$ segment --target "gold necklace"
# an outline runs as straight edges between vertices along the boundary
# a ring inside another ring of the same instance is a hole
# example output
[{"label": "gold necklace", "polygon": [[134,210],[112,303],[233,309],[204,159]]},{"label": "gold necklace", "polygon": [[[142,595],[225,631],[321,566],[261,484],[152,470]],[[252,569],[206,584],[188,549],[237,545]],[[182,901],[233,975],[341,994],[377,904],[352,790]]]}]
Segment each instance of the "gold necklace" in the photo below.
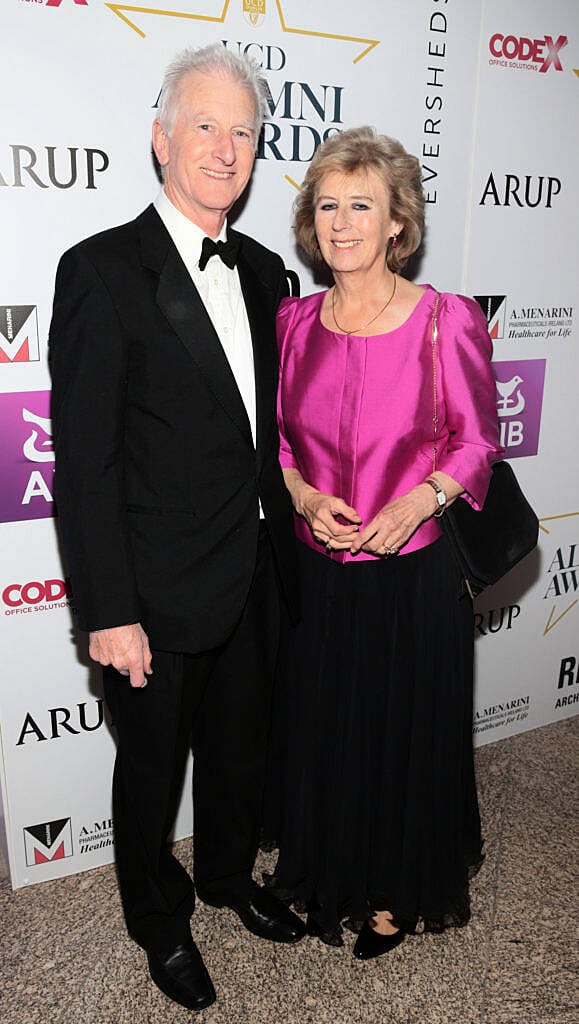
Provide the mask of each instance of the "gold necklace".
[{"label": "gold necklace", "polygon": [[377,320],[392,301],[395,295],[397,283],[397,277],[394,273],[394,283],[391,295],[383,306],[376,315],[371,318],[368,322],[357,328],[350,330],[346,330],[340,326],[335,313],[335,298],[336,294],[334,285],[332,296],[332,302],[331,306],[332,310],[332,315],[336,326],[339,332],[347,336],[357,333],[364,330]]}]

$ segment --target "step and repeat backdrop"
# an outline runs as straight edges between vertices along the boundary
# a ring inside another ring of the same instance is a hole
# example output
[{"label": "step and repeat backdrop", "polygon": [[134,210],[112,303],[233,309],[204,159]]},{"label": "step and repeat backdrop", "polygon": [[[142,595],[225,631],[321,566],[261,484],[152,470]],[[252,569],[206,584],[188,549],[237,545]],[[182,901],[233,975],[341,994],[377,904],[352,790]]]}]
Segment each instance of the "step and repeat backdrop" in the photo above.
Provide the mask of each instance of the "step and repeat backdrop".
[{"label": "step and repeat backdrop", "polygon": [[[164,66],[180,48],[215,41],[255,59],[268,79],[270,116],[260,142],[253,184],[236,224],[279,252],[300,277],[303,294],[319,288],[293,246],[290,208],[319,141],[344,128],[367,123],[401,140],[422,162],[428,222],[423,252],[414,279],[475,296],[488,318],[493,347],[502,444],[541,520],[540,547],[516,571],[478,599],[475,610],[476,662],[475,743],[483,744],[575,714],[579,708],[579,492],[576,445],[579,422],[576,394],[579,379],[576,168],[579,162],[579,11],[576,0],[448,0],[366,0],[360,5],[341,0],[166,0],[124,3],[101,0],[4,0],[1,13],[3,113],[0,144],[1,264],[0,283],[0,709],[2,812],[12,881],[15,888],[102,864],[114,857],[110,788],[115,743],[96,670],[89,665],[85,639],[75,631],[67,573],[59,551],[52,496],[53,461],[47,345],[55,270],[60,253],[81,238],[132,218],[154,198],[159,187],[151,157],[150,134]],[[191,831],[188,779],[175,835]]]}]

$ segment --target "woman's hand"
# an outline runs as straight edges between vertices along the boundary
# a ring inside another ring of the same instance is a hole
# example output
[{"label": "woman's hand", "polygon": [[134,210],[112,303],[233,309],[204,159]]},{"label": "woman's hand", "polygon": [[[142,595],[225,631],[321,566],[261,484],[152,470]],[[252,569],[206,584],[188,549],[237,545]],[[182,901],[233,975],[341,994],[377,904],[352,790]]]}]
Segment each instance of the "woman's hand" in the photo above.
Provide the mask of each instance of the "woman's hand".
[{"label": "woman's hand", "polygon": [[383,507],[364,528],[360,530],[350,549],[352,554],[356,554],[361,550],[379,556],[397,553],[408,540],[420,524],[432,516],[438,507],[434,492],[428,484],[420,484],[406,494],[395,499]]},{"label": "woman's hand", "polygon": [[[331,545],[332,549],[339,550],[350,549],[358,535],[358,525],[362,521],[355,509],[348,505],[339,497],[321,492],[305,482],[298,471],[294,469],[284,469],[284,478],[297,513],[306,519],[314,537],[322,544]],[[340,522],[338,517],[348,522]]]}]

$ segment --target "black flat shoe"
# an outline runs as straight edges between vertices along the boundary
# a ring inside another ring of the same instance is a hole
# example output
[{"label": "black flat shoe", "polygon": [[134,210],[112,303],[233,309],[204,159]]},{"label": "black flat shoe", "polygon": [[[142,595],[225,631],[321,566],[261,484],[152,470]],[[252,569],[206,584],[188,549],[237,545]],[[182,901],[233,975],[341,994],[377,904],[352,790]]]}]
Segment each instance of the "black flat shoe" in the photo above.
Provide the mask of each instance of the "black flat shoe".
[{"label": "black flat shoe", "polygon": [[381,955],[390,952],[403,942],[406,935],[405,931],[401,929],[390,935],[383,935],[378,932],[366,921],[364,923],[355,943],[353,950],[353,956],[358,959],[363,960],[367,960]]},{"label": "black flat shoe", "polygon": [[173,1001],[191,1010],[199,1011],[211,1005],[216,999],[215,989],[198,949],[191,938],[166,954],[161,955],[153,952],[147,952],[150,976],[159,989]]},{"label": "black flat shoe", "polygon": [[337,948],[343,947],[344,943],[339,931],[324,931],[317,921],[308,915],[306,922],[306,932],[307,934],[318,938],[327,945]]},{"label": "black flat shoe", "polygon": [[295,943],[305,936],[305,926],[302,920],[268,890],[253,884],[248,893],[243,895],[231,893],[223,894],[216,893],[206,894],[198,891],[199,898],[204,902],[215,907],[228,907],[236,912],[247,929],[257,936],[271,941],[285,943]]}]

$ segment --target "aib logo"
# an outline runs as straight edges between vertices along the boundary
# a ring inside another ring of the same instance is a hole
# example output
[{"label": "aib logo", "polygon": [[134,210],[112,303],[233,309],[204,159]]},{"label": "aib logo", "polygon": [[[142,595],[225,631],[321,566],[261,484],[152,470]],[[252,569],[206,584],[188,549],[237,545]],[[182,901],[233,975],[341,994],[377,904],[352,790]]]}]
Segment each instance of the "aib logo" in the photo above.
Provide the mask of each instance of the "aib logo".
[{"label": "aib logo", "polygon": [[23,831],[26,861],[27,866],[39,865],[72,856],[73,851],[72,844],[71,819],[65,818],[26,827]]},{"label": "aib logo", "polygon": [[497,394],[497,410],[499,419],[500,443],[505,449],[507,458],[535,455],[538,451],[546,359],[494,363]]},{"label": "aib logo", "polygon": [[0,522],[12,522],[53,517],[53,488],[54,458],[50,414],[50,393],[46,391],[0,394],[0,434],[2,441],[0,448]]},{"label": "aib logo", "polygon": [[[50,7],[60,7],[63,0],[45,0],[45,6]],[[88,0],[72,0],[72,2],[78,6],[88,6]]]}]

